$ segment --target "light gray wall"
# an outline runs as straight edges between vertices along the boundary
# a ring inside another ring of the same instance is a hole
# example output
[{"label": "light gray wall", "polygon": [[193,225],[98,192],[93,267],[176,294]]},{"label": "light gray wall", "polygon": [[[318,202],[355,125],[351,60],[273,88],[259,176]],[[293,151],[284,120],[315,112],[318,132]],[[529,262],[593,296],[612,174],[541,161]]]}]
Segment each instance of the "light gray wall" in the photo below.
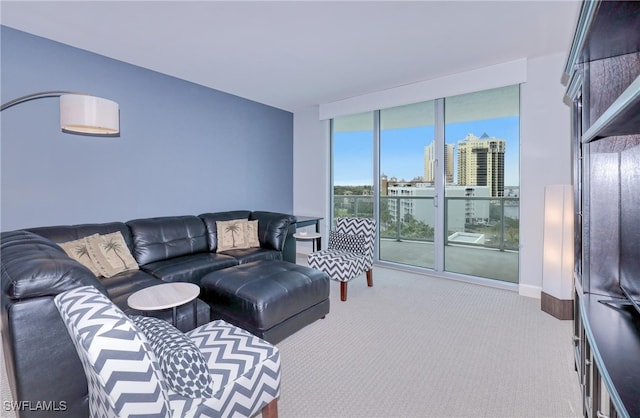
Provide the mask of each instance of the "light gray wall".
[{"label": "light gray wall", "polygon": [[[329,121],[320,121],[318,117],[319,106],[312,106],[300,109],[294,113],[294,213],[298,215],[315,216],[325,218],[320,222],[321,230],[327,237],[329,221],[330,181],[329,177],[330,169],[330,152],[328,139],[330,134]],[[309,241],[297,241],[297,252],[305,254],[311,253],[313,244]]]},{"label": "light gray wall", "polygon": [[520,234],[520,294],[539,298],[542,287],[544,204],[544,190],[546,185],[559,184],[572,184],[571,129],[570,108],[562,102],[566,88],[560,83],[565,61],[565,54],[556,54],[529,60],[527,82],[521,86],[521,153],[520,169],[521,171]]},{"label": "light gray wall", "polygon": [[[549,184],[571,184],[570,110],[562,101],[565,88],[560,82],[565,58],[563,53],[549,56],[527,60],[526,69],[527,80],[521,87],[521,140],[520,171],[521,186],[520,235],[520,294],[531,297],[539,297],[542,286],[542,274],[544,194],[544,187]],[[330,175],[328,122],[318,121],[318,108],[307,108],[294,111],[294,138],[295,160],[294,207],[297,212],[307,212],[329,218],[328,198]]]},{"label": "light gray wall", "polygon": [[1,229],[5,231],[25,227],[92,222],[121,221],[142,217],[194,214],[212,211],[242,209],[293,212],[293,114],[288,112],[181,80],[2,26],[1,39],[1,95],[3,103],[19,96],[46,90],[71,90],[108,98],[119,103],[121,116],[121,136],[117,138],[98,138],[60,133],[58,100],[53,98],[30,101],[1,112]]}]

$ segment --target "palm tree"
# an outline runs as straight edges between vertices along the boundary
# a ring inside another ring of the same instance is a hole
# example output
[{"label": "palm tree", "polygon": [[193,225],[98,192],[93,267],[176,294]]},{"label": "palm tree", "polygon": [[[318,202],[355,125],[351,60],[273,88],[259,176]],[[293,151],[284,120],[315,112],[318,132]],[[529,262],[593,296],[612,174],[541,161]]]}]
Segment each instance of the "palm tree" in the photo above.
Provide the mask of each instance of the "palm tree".
[{"label": "palm tree", "polygon": [[225,228],[225,232],[231,232],[232,238],[232,246],[234,247],[236,246],[235,241],[235,233],[239,231],[240,229],[240,227],[238,223],[234,223],[229,225]]},{"label": "palm tree", "polygon": [[106,252],[113,251],[120,260],[125,268],[127,268],[127,266],[125,260],[120,256],[119,251],[122,247],[122,246],[119,242],[115,242],[113,238],[109,238],[109,240],[104,242],[102,245]]}]

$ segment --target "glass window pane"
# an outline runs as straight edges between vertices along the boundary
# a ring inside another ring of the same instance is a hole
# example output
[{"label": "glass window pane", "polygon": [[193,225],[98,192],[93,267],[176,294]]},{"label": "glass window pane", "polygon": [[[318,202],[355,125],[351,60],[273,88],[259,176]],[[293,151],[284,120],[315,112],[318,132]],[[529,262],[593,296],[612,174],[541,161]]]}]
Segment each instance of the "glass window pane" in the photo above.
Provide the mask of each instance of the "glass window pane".
[{"label": "glass window pane", "polygon": [[[444,270],[451,272],[518,283],[519,219],[519,88],[518,85],[381,110],[377,119],[372,111],[332,120],[332,158],[333,216],[361,216],[377,218],[379,230],[379,260],[421,267]],[[380,187],[378,212],[374,214],[374,176],[379,176]],[[434,206],[435,196],[444,196],[444,205]],[[440,108],[444,103],[444,118],[436,121],[436,112],[442,118]],[[374,160],[379,157],[378,172],[373,174]],[[444,126],[444,137],[434,128]]]},{"label": "glass window pane", "polygon": [[364,217],[373,217],[373,147],[374,141],[373,128],[373,111],[365,113],[332,119],[332,144],[333,192],[333,217],[351,216]]},{"label": "glass window pane", "polygon": [[516,85],[452,97],[445,99],[445,144],[446,160],[453,160],[452,171],[446,173],[445,200],[445,270],[460,273],[512,282],[518,282],[519,201],[519,86]]},{"label": "glass window pane", "polygon": [[382,260],[423,267],[434,268],[434,251],[433,240],[435,215],[433,202],[434,192],[432,165],[426,164],[426,155],[435,138],[434,117],[434,101],[380,110],[380,197],[379,220],[380,229],[379,256]]}]

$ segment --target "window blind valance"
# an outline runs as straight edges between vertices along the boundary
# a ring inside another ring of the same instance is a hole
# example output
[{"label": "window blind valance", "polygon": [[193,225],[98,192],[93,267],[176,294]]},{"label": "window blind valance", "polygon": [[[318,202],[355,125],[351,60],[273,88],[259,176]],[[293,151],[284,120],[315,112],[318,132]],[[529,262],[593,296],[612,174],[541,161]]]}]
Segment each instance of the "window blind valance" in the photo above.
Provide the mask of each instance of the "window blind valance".
[{"label": "window blind valance", "polygon": [[527,74],[527,59],[525,58],[491,66],[428,80],[370,93],[320,105],[319,110],[319,120],[325,120],[370,111],[389,108],[436,99],[512,85],[526,82]]}]

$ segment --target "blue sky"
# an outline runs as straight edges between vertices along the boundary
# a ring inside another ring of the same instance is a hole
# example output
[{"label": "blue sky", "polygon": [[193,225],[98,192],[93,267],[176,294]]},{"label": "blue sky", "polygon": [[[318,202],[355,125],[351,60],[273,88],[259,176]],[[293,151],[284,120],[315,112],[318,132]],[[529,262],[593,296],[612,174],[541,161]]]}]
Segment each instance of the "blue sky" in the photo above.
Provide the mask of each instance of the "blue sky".
[{"label": "blue sky", "polygon": [[[388,176],[407,180],[424,175],[424,147],[432,141],[434,136],[433,126],[385,130],[381,134],[381,171]],[[519,116],[492,119],[446,125],[445,138],[447,143],[456,145],[454,153],[454,182],[457,177],[457,143],[470,133],[480,138],[485,132],[491,137],[506,140],[505,167],[505,186],[519,185]],[[372,171],[373,139],[372,132],[340,132],[335,134],[334,146],[334,185],[354,185],[373,184]]]}]

